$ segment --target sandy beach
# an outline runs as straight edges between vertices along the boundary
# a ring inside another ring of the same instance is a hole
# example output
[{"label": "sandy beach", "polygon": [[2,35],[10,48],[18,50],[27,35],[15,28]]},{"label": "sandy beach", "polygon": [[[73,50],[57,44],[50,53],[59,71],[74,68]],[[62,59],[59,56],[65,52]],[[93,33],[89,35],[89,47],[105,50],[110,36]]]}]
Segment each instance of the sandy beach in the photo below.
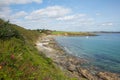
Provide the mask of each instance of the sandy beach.
[{"label": "sandy beach", "polygon": [[46,36],[39,38],[40,39],[36,42],[37,48],[40,52],[42,52],[48,57],[52,59],[54,63],[57,67],[61,68],[61,70],[65,72],[66,75],[70,77],[74,77],[78,79],[79,80],[83,79],[84,78],[86,80],[120,80],[120,75],[118,74],[108,72],[98,71],[93,70],[96,68],[84,68],[79,65],[90,62],[86,60],[85,59],[74,56],[69,54],[65,51],[58,45],[54,39],[55,36],[48,35],[50,36]]}]

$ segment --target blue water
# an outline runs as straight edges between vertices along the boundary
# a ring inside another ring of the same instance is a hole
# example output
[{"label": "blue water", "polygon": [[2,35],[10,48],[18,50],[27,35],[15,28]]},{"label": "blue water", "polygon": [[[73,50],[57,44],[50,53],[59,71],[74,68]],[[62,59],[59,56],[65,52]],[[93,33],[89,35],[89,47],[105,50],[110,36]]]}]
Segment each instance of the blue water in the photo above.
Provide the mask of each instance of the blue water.
[{"label": "blue water", "polygon": [[55,39],[58,43],[61,46],[70,54],[77,56],[81,58],[84,58],[90,61],[90,63],[88,64],[98,67],[100,69],[112,72],[120,73],[120,34],[114,33],[115,34],[107,33],[105,34],[99,34],[99,36],[82,37],[56,37]]}]

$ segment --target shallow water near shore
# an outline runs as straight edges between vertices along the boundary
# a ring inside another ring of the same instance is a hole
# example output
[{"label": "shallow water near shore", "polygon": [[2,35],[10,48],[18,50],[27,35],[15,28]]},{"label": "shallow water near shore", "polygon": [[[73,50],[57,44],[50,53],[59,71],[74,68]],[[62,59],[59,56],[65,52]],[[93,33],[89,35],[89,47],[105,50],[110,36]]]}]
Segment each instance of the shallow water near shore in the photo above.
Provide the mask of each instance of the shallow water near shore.
[{"label": "shallow water near shore", "polygon": [[104,33],[100,34],[97,34],[100,36],[86,36],[82,37],[78,36],[79,37],[62,37],[64,36],[55,37],[55,39],[60,46],[67,52],[70,54],[74,55],[81,58],[85,58],[85,59],[89,60],[90,63],[88,64],[86,64],[83,66],[87,65],[87,67],[91,66],[95,66],[102,70],[118,73],[120,73],[120,34],[114,33],[113,34],[111,33],[102,34]]}]

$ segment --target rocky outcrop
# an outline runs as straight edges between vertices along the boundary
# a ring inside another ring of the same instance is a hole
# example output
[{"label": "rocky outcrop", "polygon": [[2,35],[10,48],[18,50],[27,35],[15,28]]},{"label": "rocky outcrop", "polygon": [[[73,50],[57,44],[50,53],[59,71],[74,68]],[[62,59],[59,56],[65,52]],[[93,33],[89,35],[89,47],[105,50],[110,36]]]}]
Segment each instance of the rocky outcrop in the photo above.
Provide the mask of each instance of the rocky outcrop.
[{"label": "rocky outcrop", "polygon": [[100,72],[96,75],[98,75],[98,77],[104,80],[120,80],[120,75],[114,73],[106,72]]},{"label": "rocky outcrop", "polygon": [[97,77],[89,72],[89,70],[85,69],[79,67],[78,69],[77,67],[77,69],[79,73],[80,74],[84,77],[88,79],[89,80],[98,80],[98,77]]},{"label": "rocky outcrop", "polygon": [[71,64],[69,61],[67,66],[66,66],[68,70],[72,72],[76,71],[76,66],[72,64]]}]

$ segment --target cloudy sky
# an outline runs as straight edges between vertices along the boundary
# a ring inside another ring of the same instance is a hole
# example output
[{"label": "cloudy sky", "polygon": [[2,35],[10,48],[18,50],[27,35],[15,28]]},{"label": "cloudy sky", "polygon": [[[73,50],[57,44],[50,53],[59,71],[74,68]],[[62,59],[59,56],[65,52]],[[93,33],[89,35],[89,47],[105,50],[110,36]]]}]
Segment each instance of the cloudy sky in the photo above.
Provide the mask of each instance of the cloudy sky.
[{"label": "cloudy sky", "polygon": [[120,31],[120,0],[0,0],[0,18],[2,18],[6,20],[10,19],[10,22],[21,26],[28,29],[50,29],[54,30],[71,31]]}]

